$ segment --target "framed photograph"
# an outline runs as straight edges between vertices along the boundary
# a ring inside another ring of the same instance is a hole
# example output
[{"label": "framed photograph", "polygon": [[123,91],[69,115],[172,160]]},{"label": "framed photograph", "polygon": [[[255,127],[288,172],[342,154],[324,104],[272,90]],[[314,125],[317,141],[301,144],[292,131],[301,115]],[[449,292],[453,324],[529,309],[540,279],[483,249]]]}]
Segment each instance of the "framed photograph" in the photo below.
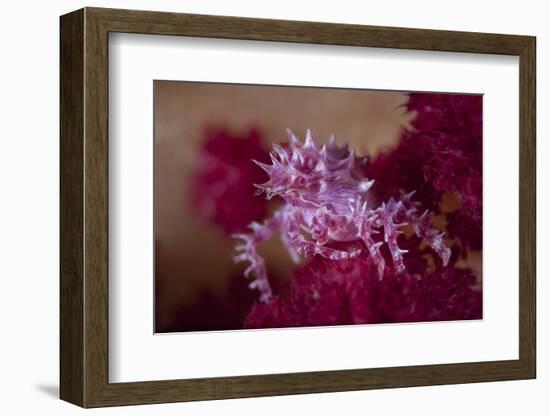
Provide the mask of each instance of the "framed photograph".
[{"label": "framed photograph", "polygon": [[535,37],[91,8],[61,16],[61,352],[60,398],[83,407],[92,407],[525,379],[536,377],[535,288]]}]

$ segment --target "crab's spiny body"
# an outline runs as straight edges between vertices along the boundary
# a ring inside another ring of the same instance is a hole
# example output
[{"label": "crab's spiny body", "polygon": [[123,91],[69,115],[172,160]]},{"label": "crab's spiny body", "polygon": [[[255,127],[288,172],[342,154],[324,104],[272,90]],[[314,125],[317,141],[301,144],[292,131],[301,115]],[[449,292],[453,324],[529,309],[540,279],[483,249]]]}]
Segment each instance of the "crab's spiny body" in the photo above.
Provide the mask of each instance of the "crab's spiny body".
[{"label": "crab's spiny body", "polygon": [[[254,222],[250,224],[251,233],[235,235],[244,242],[235,247],[239,253],[235,258],[236,261],[247,261],[251,264],[245,271],[246,276],[254,275],[250,287],[260,290],[260,301],[268,301],[272,294],[263,259],[256,251],[256,246],[280,231],[283,242],[294,260],[299,261],[299,255],[306,257],[318,255],[334,260],[347,259],[358,255],[362,250],[338,250],[327,246],[332,242],[363,241],[365,247],[378,269],[379,277],[383,278],[386,263],[380,251],[382,244],[387,243],[396,271],[404,271],[403,255],[407,252],[400,249],[397,240],[405,225],[411,225],[415,233],[427,241],[446,265],[449,261],[450,250],[445,244],[442,233],[431,226],[428,211],[420,215],[418,203],[412,201],[413,192],[395,200],[380,202],[371,189],[374,183],[362,174],[367,158],[358,158],[346,145],[338,148],[332,136],[328,145],[318,146],[308,129],[304,144],[289,130],[289,143],[283,146],[274,143],[271,155],[272,164],[256,163],[269,174],[269,181],[257,186],[269,199],[276,195],[281,197],[285,203],[273,216],[262,224]],[[373,236],[383,232],[383,241],[376,241]],[[303,232],[311,236],[307,240]]]}]

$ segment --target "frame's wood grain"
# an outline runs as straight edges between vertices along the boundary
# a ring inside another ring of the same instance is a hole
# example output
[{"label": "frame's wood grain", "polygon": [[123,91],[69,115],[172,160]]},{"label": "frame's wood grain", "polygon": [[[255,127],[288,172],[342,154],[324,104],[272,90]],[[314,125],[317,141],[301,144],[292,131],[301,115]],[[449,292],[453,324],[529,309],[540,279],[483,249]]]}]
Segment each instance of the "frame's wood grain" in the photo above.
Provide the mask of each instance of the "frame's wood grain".
[{"label": "frame's wood grain", "polygon": [[[61,331],[61,398],[84,407],[152,403],[321,392],[534,378],[536,371],[535,292],[535,37],[333,24],[121,10],[86,8],[61,17]],[[108,32],[121,32],[359,46],[515,55],[520,57],[520,271],[520,339],[518,360],[303,373],[126,383],[108,383],[108,36]]]},{"label": "frame's wood grain", "polygon": [[519,219],[520,246],[519,265],[519,310],[520,314],[519,319],[519,359],[534,378],[536,374],[536,139],[536,40],[532,37],[530,42],[523,48],[520,54],[520,99],[519,106],[520,122],[519,126],[520,132],[519,152],[520,156],[520,173],[519,192],[520,196]]},{"label": "frame's wood grain", "polygon": [[60,111],[61,115],[60,126],[60,204],[61,208],[60,223],[60,307],[61,311],[60,330],[60,398],[84,406],[84,394],[83,390],[85,369],[83,357],[84,335],[84,322],[83,305],[84,301],[83,278],[84,233],[83,222],[84,213],[82,208],[84,192],[83,176],[84,168],[83,148],[84,128],[83,106],[84,102],[84,11],[80,10],[64,17],[61,21],[60,80]]}]

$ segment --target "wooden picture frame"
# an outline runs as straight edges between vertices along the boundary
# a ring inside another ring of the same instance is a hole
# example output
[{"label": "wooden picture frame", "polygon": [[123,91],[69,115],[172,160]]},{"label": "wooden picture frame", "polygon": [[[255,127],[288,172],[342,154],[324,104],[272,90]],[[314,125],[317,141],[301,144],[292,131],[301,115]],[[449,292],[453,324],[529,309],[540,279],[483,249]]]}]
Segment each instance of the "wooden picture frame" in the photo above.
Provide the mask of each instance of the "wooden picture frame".
[{"label": "wooden picture frame", "polygon": [[[60,387],[61,399],[83,407],[92,407],[341,391],[536,378],[535,285],[535,155],[535,37],[524,36],[428,30],[184,14],[92,8],[85,8],[63,16],[60,21],[61,37],[61,88],[60,95],[61,117],[61,184]],[[509,55],[519,56],[520,180],[519,355],[519,360],[514,360],[297,373],[122,383],[109,383],[108,374],[108,41],[110,32],[305,43]]]}]

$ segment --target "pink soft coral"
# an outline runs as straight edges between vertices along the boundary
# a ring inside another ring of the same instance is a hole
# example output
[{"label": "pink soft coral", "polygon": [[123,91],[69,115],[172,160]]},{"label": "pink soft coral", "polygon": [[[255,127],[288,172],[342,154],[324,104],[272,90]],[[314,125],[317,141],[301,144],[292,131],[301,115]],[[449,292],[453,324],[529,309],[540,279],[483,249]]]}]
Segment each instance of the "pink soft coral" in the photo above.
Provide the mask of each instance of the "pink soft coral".
[{"label": "pink soft coral", "polygon": [[[378,265],[375,259],[364,252],[352,258],[335,261],[316,255],[305,265],[295,270],[286,290],[279,291],[269,303],[255,303],[245,322],[247,328],[335,325],[369,323],[408,322],[477,319],[482,318],[482,297],[478,279],[471,270],[455,266],[461,249],[481,249],[482,229],[482,96],[447,94],[410,94],[408,109],[416,112],[413,131],[403,133],[395,150],[377,156],[370,164],[360,164],[362,175],[376,181],[372,189],[379,200],[399,200],[408,192],[415,191],[415,200],[422,206],[444,217],[448,234],[457,244],[447,265],[431,252],[418,236],[400,237],[398,247],[409,251],[402,259],[406,270],[398,275],[399,267],[385,268],[383,280],[378,279]],[[440,204],[444,195],[455,193],[461,198],[459,208],[452,212],[440,212]],[[352,251],[360,249],[360,244],[355,241],[331,246],[340,250]],[[391,250],[384,250],[382,254],[388,258]]]},{"label": "pink soft coral", "polygon": [[317,255],[311,262],[295,271],[294,276],[286,290],[276,295],[267,303],[256,303],[251,310],[244,324],[245,328],[267,328],[380,323],[480,319],[482,315],[482,305],[481,292],[475,288],[476,278],[470,271],[441,266],[430,272],[424,269],[422,278],[407,272],[397,275],[395,270],[387,269],[383,281],[377,278],[377,264],[364,252],[355,258],[335,262]]},{"label": "pink soft coral", "polygon": [[218,226],[224,233],[229,234],[245,230],[250,221],[263,219],[266,212],[266,200],[254,195],[254,184],[266,179],[265,173],[249,161],[253,159],[263,161],[269,160],[268,152],[262,148],[260,135],[257,129],[251,129],[243,135],[234,135],[223,129],[209,129],[206,133],[205,139],[200,150],[200,161],[198,170],[194,173],[191,182],[191,196],[190,200],[193,210],[202,218]]},{"label": "pink soft coral", "polygon": [[[386,261],[381,250],[383,243],[387,245],[396,273],[402,273],[406,269],[403,258],[406,251],[399,246],[398,239],[406,225],[410,226],[416,235],[424,239],[440,257],[445,265],[449,262],[451,251],[445,244],[442,233],[431,225],[428,211],[421,212],[419,203],[412,200],[413,192],[383,201],[370,189],[375,182],[362,174],[366,158],[356,158],[353,152],[348,150],[347,146],[338,148],[332,137],[328,145],[318,146],[309,129],[304,144],[289,130],[289,144],[284,147],[274,144],[270,164],[255,162],[269,174],[269,180],[258,187],[270,198],[276,195],[281,197],[285,203],[272,217],[262,224],[254,222],[250,224],[251,232],[235,235],[244,241],[236,247],[240,253],[234,258],[238,261],[246,261],[251,264],[245,271],[246,276],[253,274],[255,278],[249,286],[260,290],[260,300],[264,302],[270,300],[272,294],[263,259],[256,251],[257,244],[270,238],[277,232],[281,232],[283,242],[294,260],[299,254],[306,257],[317,255],[333,261],[349,260],[366,251],[376,268],[378,278],[382,280],[386,267]],[[361,241],[362,245],[337,249],[332,246],[332,242],[350,242]],[[307,233],[311,238],[306,238],[302,232]],[[379,240],[379,234],[383,235],[383,240]]]},{"label": "pink soft coral", "polygon": [[444,193],[456,193],[460,199],[459,211],[447,216],[449,236],[458,239],[462,248],[481,249],[482,217],[482,95],[411,93],[406,107],[417,114],[412,123],[415,130],[402,133],[397,149],[378,155],[366,169],[366,174],[377,181],[379,193],[389,195],[401,191],[408,192],[416,189],[415,198],[425,207],[437,212]]}]

